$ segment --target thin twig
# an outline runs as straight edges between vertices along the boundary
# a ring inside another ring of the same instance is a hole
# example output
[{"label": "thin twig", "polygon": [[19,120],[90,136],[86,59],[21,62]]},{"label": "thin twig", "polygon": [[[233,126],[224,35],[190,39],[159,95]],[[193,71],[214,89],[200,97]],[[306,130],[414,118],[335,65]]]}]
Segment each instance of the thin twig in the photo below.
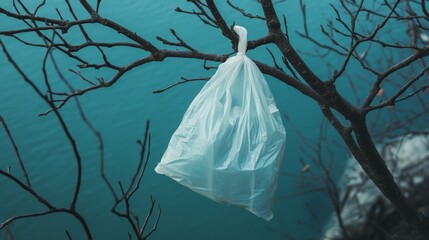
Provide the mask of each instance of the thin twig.
[{"label": "thin twig", "polygon": [[181,80],[164,88],[156,90],[153,90],[152,93],[157,94],[163,92],[176,86],[179,85],[189,82],[198,81],[207,81],[211,78],[208,77],[194,78],[189,79],[184,77],[181,77]]},{"label": "thin twig", "polygon": [[231,0],[227,0],[227,4],[233,8],[234,9],[241,13],[243,16],[253,19],[257,19],[264,20],[265,22],[265,18],[261,16],[257,15],[254,15],[247,12],[243,9],[238,7],[239,6],[234,5],[229,1]]},{"label": "thin twig", "polygon": [[3,117],[0,114],[0,122],[1,122],[12,145],[19,164],[23,173],[26,183],[29,188],[31,188],[31,185],[27,170],[26,170],[25,166],[18,149],[17,145],[14,140],[6,123]]}]

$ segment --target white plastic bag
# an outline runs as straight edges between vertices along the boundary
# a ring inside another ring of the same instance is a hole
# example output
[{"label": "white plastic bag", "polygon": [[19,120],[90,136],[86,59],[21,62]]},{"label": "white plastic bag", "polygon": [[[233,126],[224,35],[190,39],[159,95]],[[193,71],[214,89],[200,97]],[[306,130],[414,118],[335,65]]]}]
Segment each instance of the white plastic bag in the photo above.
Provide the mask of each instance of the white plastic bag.
[{"label": "white plastic bag", "polygon": [[216,73],[207,83],[193,101],[186,112],[181,123],[171,138],[168,147],[155,171],[160,174],[165,174],[186,187],[217,202],[243,207],[258,216],[267,220],[271,220],[279,167],[284,151],[286,135],[279,112],[271,92],[262,74],[254,62],[245,55],[247,44],[247,29],[236,25],[234,29],[239,36],[238,54],[220,65]]}]

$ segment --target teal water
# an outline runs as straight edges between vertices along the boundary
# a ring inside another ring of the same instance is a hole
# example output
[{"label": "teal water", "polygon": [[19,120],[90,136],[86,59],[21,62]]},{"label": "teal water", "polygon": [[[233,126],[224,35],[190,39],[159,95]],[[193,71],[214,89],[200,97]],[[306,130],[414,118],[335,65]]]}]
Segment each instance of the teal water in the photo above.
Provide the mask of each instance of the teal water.
[{"label": "teal water", "polygon": [[[326,198],[316,194],[277,201],[274,211],[274,220],[267,222],[241,209],[218,204],[183,187],[165,176],[158,175],[153,171],[189,104],[205,82],[194,82],[179,86],[158,95],[151,92],[169,85],[179,80],[181,76],[189,77],[210,76],[215,72],[203,70],[200,60],[168,59],[161,63],[152,63],[129,72],[114,86],[85,94],[80,99],[87,117],[102,134],[105,142],[106,158],[106,174],[114,183],[119,180],[128,183],[138,162],[139,150],[136,140],[143,138],[146,120],[150,120],[152,141],[151,156],[143,181],[142,187],[132,203],[137,213],[144,217],[149,207],[149,193],[161,204],[162,214],[158,228],[152,239],[284,239],[286,234],[297,237],[317,237],[317,231],[311,230],[302,223],[313,221],[305,205],[310,205],[317,209],[317,216],[322,223],[330,213],[330,206]],[[52,114],[45,117],[36,116],[49,108],[7,63],[4,55],[0,53],[0,113],[6,120],[18,145],[35,189],[55,204],[65,206],[69,203],[72,195],[76,169],[71,149],[56,119]],[[187,10],[192,6],[183,1],[126,1],[102,1],[101,13],[140,34],[160,46],[154,37],[159,35],[171,39],[168,28],[172,28],[194,47],[200,50],[215,53],[231,52],[230,43],[223,38],[218,30],[201,24],[195,17],[174,12],[177,5]],[[61,110],[76,140],[83,159],[83,182],[78,208],[88,221],[95,239],[127,239],[128,226],[126,222],[109,213],[113,200],[99,173],[98,142],[80,118],[75,104],[71,101]],[[283,121],[287,132],[286,152],[283,161],[282,172],[300,174],[302,166],[298,160],[302,154],[295,128],[308,138],[317,138],[321,114],[316,104],[302,96],[298,92],[275,79],[266,77],[282,114],[289,117]],[[74,239],[83,239],[83,232],[74,219],[59,214],[32,220],[17,221],[12,228],[15,239],[66,239],[65,229],[69,230]],[[4,178],[0,178],[0,220],[19,214],[42,209],[41,205]],[[43,80],[40,68],[44,51],[26,46],[12,39],[2,38],[10,52],[33,81],[43,89]],[[288,17],[289,29],[296,48],[311,52],[311,45],[298,39],[293,32],[302,29],[298,1],[287,1],[276,4],[276,8]],[[228,23],[235,21],[249,30],[249,39],[254,39],[266,33],[263,21],[245,19],[228,5],[218,4]],[[331,11],[326,1],[308,1],[309,31],[318,30],[319,24]],[[13,150],[3,130],[0,130],[0,166],[3,170],[10,166],[13,173],[20,174]],[[115,63],[126,63],[143,56],[144,52],[122,49],[106,51]],[[65,76],[77,87],[84,84],[66,69],[75,68],[75,63],[55,51],[55,55]],[[298,180],[280,175],[278,198],[300,190]],[[118,34],[91,25],[88,29],[94,39],[121,40]],[[67,8],[63,2],[48,1],[46,9],[40,11],[55,17],[53,9],[57,6],[64,14]],[[251,57],[261,61],[272,62],[269,54],[263,49],[247,53]],[[327,76],[326,66],[319,61],[312,60],[307,62],[320,76]],[[53,67],[48,67],[53,87],[59,91],[67,89],[56,76]],[[2,16],[0,20],[0,29],[9,29],[21,25]],[[109,77],[112,73],[108,71],[82,71],[89,77]],[[254,13],[262,14],[256,1],[246,1],[245,8]],[[87,50],[85,57],[99,59],[96,53]],[[79,16],[86,16],[78,4],[74,3]],[[70,32],[68,37],[73,41],[78,41],[75,32]],[[0,6],[11,9],[10,4],[3,1]],[[26,34],[25,39],[35,40],[34,36]]]}]

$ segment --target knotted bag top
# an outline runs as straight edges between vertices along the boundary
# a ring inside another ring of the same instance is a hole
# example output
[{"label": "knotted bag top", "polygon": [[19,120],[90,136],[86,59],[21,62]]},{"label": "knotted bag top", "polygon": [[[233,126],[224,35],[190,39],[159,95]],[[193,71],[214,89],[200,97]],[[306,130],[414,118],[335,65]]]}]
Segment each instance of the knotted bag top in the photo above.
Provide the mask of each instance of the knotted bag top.
[{"label": "knotted bag top", "polygon": [[237,55],[245,55],[245,53],[247,49],[247,31],[244,27],[236,25],[233,28],[236,33],[238,34],[239,38],[238,47],[238,51]]}]

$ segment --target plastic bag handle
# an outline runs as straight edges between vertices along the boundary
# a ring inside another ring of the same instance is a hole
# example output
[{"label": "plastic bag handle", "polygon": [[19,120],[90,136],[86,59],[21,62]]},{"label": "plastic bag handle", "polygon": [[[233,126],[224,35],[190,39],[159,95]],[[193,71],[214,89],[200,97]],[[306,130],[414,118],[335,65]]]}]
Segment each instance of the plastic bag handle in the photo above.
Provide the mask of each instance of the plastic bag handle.
[{"label": "plastic bag handle", "polygon": [[233,28],[236,33],[237,33],[239,37],[238,48],[238,54],[236,55],[244,55],[247,49],[247,31],[244,27],[236,25]]}]

